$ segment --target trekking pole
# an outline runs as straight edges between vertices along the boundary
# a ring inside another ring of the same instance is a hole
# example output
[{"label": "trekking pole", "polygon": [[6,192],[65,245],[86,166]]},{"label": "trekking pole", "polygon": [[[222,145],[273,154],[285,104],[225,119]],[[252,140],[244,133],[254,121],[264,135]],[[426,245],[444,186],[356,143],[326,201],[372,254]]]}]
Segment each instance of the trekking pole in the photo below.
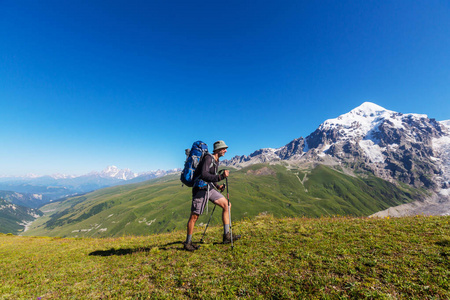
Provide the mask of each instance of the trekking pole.
[{"label": "trekking pole", "polygon": [[226,182],[227,196],[228,204],[229,222],[230,235],[231,241],[231,246],[232,250],[234,248],[233,243],[232,227],[231,220],[231,210],[229,198],[228,181],[228,177],[226,177]]},{"label": "trekking pole", "polygon": [[214,212],[217,205],[214,205],[214,207],[211,214],[208,222],[205,229],[202,237],[200,241],[200,243],[203,243],[203,239],[206,233],[206,231],[212,218],[212,216]]}]

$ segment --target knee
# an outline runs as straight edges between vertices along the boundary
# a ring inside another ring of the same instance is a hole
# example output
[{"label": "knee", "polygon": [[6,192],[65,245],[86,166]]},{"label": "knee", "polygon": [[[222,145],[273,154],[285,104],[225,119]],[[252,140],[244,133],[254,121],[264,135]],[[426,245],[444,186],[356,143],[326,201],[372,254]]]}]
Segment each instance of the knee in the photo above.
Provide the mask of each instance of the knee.
[{"label": "knee", "polygon": [[[220,206],[223,210],[224,208],[224,210],[228,208],[228,202],[226,198],[222,198],[218,200],[217,200],[215,204]],[[230,208],[231,206],[231,201],[230,203]]]},{"label": "knee", "polygon": [[191,214],[189,221],[190,222],[196,222],[199,216],[195,214]]}]

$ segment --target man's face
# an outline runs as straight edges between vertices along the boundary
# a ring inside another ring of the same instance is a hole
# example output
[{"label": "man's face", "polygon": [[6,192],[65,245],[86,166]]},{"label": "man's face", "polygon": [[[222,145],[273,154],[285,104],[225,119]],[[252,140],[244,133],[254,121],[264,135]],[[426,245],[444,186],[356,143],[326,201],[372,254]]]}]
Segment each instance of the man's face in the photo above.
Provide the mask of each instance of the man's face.
[{"label": "man's face", "polygon": [[221,149],[217,151],[218,155],[218,157],[220,157],[224,156],[227,151],[227,148],[222,148],[224,149]]}]

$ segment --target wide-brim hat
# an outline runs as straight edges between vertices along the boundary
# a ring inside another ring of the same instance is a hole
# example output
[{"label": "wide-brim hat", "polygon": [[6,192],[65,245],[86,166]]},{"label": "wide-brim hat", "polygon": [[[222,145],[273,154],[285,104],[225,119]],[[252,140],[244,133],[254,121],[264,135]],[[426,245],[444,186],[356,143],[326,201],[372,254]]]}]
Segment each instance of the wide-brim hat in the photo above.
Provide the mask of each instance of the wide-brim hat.
[{"label": "wide-brim hat", "polygon": [[213,150],[214,152],[221,149],[228,148],[228,147],[223,140],[220,140],[214,143],[214,150]]}]

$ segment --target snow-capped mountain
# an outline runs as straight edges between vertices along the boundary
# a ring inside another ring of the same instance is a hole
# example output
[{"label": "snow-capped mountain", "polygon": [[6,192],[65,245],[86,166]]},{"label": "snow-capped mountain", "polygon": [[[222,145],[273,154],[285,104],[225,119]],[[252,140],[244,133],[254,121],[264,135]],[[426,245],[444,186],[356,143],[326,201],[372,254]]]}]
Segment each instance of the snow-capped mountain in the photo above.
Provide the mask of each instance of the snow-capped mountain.
[{"label": "snow-capped mountain", "polygon": [[[54,174],[48,176],[54,179],[68,179],[78,177],[74,175],[69,175],[58,173]],[[40,176],[36,176],[35,178],[36,178]]]},{"label": "snow-capped mountain", "polygon": [[114,166],[109,166],[100,172],[92,172],[84,176],[97,176],[103,178],[110,178],[122,180],[128,180],[136,178],[139,174],[133,172],[129,169],[128,168],[124,169],[119,169],[118,167]]},{"label": "snow-capped mountain", "polygon": [[432,178],[442,173],[442,167],[437,156],[435,147],[436,141],[449,136],[447,127],[433,119],[429,119],[426,115],[414,114],[403,114],[387,110],[375,104],[366,102],[348,113],[337,118],[325,121],[316,131],[306,138],[306,142],[310,149],[315,149],[318,156],[328,155],[344,161],[361,163],[375,174],[386,179],[395,179],[418,187],[423,186],[427,188],[438,188],[440,183]]},{"label": "snow-capped mountain", "polygon": [[138,174],[133,172],[129,169],[128,168],[124,169],[119,169],[115,166],[111,166],[104,170],[103,169],[102,175],[124,180],[127,180],[135,178],[139,175]]},{"label": "snow-capped mountain", "polygon": [[115,182],[121,182],[126,183],[139,182],[159,177],[164,176],[168,174],[175,173],[181,171],[178,169],[166,170],[162,170],[158,169],[158,170],[139,173],[132,172],[129,168],[123,169],[119,169],[115,166],[109,166],[100,172],[93,172],[79,177],[90,178],[100,178],[106,180],[111,180]]},{"label": "snow-capped mountain", "polygon": [[388,110],[371,102],[366,102],[351,111],[336,118],[327,120],[320,125],[315,131],[305,138],[301,137],[292,141],[283,147],[275,149],[269,148],[258,150],[248,156],[237,156],[227,161],[223,161],[225,165],[241,167],[256,163],[282,161],[300,163],[321,163],[342,165],[348,168],[368,171],[379,177],[394,182],[399,181],[415,187],[422,187],[435,192],[445,198],[450,197],[450,121],[439,122],[424,115],[411,113],[405,114]]}]

